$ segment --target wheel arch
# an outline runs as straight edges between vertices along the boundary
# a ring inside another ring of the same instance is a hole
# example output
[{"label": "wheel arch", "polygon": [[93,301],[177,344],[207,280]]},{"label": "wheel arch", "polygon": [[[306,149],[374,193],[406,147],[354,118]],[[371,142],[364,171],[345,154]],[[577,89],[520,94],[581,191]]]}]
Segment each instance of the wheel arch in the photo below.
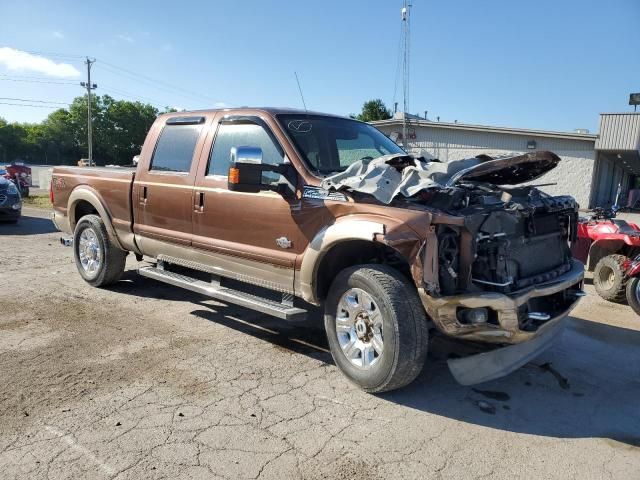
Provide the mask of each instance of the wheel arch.
[{"label": "wheel arch", "polygon": [[296,277],[296,291],[304,300],[319,306],[327,293],[332,280],[338,272],[350,266],[362,263],[372,263],[371,258],[394,258],[396,262],[393,267],[410,277],[410,268],[408,260],[401,252],[383,241],[388,229],[386,225],[380,222],[361,219],[347,219],[337,222],[323,229],[314,237],[305,251],[303,256],[300,270]]},{"label": "wheel arch", "polygon": [[104,223],[110,241],[120,249],[124,250],[118,239],[112,224],[112,217],[98,192],[91,188],[86,186],[82,186],[74,189],[69,196],[68,205],[68,210],[69,223],[72,231],[75,230],[76,223],[84,216],[90,214],[98,215]]},{"label": "wheel arch", "polygon": [[595,240],[591,245],[589,251],[587,267],[588,271],[593,271],[599,260],[606,256],[620,251],[625,244],[624,240],[618,239]]}]

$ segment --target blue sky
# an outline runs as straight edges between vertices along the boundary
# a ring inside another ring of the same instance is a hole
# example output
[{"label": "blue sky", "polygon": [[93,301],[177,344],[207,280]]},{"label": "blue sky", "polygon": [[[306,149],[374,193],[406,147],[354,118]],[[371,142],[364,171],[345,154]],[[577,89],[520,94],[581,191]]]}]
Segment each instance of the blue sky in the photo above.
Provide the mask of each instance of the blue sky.
[{"label": "blue sky", "polygon": [[[293,73],[298,71],[308,108],[346,115],[358,111],[365,100],[380,96],[389,106],[393,105],[400,31],[400,0],[244,1],[219,0],[180,2],[154,1],[65,2],[1,0],[0,7],[0,48],[41,53],[55,63],[70,63],[85,76],[81,58],[56,55],[88,55],[98,58],[92,73],[100,94],[108,93],[117,98],[145,98],[156,104],[193,109],[223,105],[236,106],[247,105],[302,106]],[[455,1],[412,0],[411,113],[429,111],[429,118],[468,123],[570,131],[576,128],[597,129],[598,113],[608,111],[628,111],[628,93],[640,90],[640,0]],[[83,92],[79,85],[1,80],[17,76],[50,77],[52,81],[81,81],[80,77],[53,77],[62,67],[24,65],[11,71],[0,53],[0,97],[66,102]],[[0,116],[12,121],[40,121],[51,109],[0,104]],[[149,77],[152,81],[129,75],[120,68]],[[399,83],[395,100],[402,103]],[[21,103],[0,98],[3,103]]]}]

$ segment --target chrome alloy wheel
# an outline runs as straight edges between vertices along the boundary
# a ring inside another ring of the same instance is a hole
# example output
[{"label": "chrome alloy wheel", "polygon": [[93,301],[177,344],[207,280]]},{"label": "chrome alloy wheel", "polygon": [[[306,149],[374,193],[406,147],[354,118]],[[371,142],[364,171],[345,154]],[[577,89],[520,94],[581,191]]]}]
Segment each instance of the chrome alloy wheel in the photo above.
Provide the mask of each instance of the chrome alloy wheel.
[{"label": "chrome alloy wheel", "polygon": [[96,276],[102,264],[102,251],[96,234],[93,229],[87,228],[82,231],[79,239],[78,252],[79,257],[82,268],[89,276]]},{"label": "chrome alloy wheel", "polygon": [[335,318],[337,338],[343,353],[352,364],[361,369],[368,369],[379,361],[384,351],[383,334],[383,321],[381,312],[371,296],[363,290],[358,288],[351,288],[343,294],[338,303],[337,314]]}]

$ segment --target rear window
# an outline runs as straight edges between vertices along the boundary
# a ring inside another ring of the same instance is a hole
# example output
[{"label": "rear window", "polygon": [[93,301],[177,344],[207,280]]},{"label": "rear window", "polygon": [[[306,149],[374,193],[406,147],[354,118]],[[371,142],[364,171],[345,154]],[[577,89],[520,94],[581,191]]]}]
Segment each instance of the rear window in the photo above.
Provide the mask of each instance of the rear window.
[{"label": "rear window", "polygon": [[203,125],[166,125],[163,130],[157,143],[151,163],[150,170],[159,171],[184,173],[189,172],[193,157],[194,151],[202,126]]}]

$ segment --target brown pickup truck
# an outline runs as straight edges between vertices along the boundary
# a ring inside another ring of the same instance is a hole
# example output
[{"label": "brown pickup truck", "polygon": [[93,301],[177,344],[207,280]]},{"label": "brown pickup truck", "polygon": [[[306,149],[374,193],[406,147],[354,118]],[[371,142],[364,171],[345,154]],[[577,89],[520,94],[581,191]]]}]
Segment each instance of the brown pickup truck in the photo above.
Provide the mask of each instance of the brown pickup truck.
[{"label": "brown pickup truck", "polygon": [[505,158],[480,157],[447,163],[412,157],[371,125],[342,117],[286,109],[248,108],[173,113],[160,116],[148,133],[136,168],[55,167],[51,184],[55,226],[72,237],[61,240],[72,245],[79,274],[90,284],[102,288],[119,281],[128,253],[153,260],[137,269],[141,275],[290,321],[304,320],[313,307],[324,307],[324,324],[334,361],[347,377],[369,392],[379,392],[401,387],[414,380],[424,365],[431,334],[437,333],[487,346],[483,352],[448,361],[453,375],[463,384],[478,383],[505,375],[537,356],[561,331],[564,319],[582,295],[583,265],[571,258],[570,247],[576,236],[577,204],[570,196],[551,196],[527,184],[555,167],[560,159],[551,152],[536,152]]}]

